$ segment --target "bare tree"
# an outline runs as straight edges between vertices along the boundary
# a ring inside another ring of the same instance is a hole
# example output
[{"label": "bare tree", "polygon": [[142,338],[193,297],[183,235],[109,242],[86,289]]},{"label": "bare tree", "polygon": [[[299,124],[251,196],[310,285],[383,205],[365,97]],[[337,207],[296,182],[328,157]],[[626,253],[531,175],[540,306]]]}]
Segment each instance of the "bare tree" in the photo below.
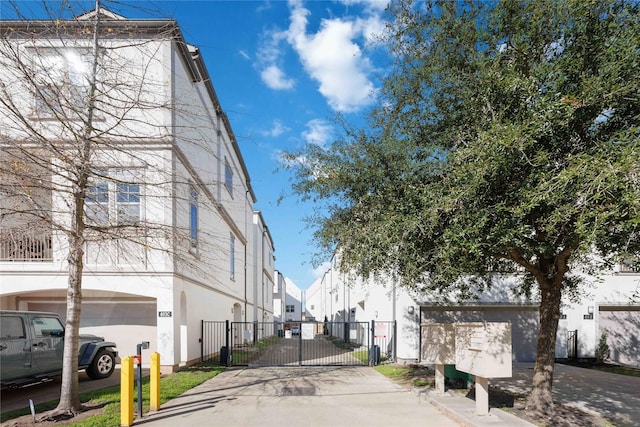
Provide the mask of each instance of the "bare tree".
[{"label": "bare tree", "polygon": [[96,0],[94,11],[78,15],[74,14],[69,3],[62,3],[63,11],[52,11],[46,1],[47,20],[26,20],[14,4],[18,20],[0,21],[0,110],[4,117],[0,125],[0,228],[3,247],[17,260],[47,257],[66,259],[68,279],[63,372],[59,405],[47,416],[72,415],[81,409],[78,385],[78,342],[82,303],[82,286],[86,260],[104,256],[128,259],[130,264],[145,265],[149,256],[169,256],[196,274],[205,274],[189,254],[196,250],[206,254],[220,253],[221,234],[213,227],[194,230],[188,220],[180,223],[155,215],[141,215],[142,188],[147,212],[161,212],[168,199],[179,200],[179,216],[189,218],[189,207],[203,194],[198,203],[215,205],[209,187],[216,184],[214,175],[205,170],[211,165],[184,162],[188,167],[179,172],[170,167],[177,145],[209,158],[219,159],[215,148],[210,144],[212,129],[231,129],[213,94],[213,105],[200,105],[189,95],[179,100],[167,88],[160,41],[169,40],[187,53],[193,48],[185,44],[175,21],[128,21],[104,9],[100,0]]}]

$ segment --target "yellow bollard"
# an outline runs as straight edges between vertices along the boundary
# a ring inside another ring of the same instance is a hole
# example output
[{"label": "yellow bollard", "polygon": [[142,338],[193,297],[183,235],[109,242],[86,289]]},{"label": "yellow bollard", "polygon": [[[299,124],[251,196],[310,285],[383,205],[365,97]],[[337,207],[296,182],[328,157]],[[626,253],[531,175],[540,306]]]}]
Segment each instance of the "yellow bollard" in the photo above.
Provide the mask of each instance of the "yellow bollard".
[{"label": "yellow bollard", "polygon": [[121,427],[128,427],[133,424],[134,414],[134,406],[133,402],[134,390],[134,379],[133,358],[128,356],[121,359]]},{"label": "yellow bollard", "polygon": [[155,411],[160,410],[160,356],[158,352],[154,352],[151,356],[150,375],[150,410]]}]

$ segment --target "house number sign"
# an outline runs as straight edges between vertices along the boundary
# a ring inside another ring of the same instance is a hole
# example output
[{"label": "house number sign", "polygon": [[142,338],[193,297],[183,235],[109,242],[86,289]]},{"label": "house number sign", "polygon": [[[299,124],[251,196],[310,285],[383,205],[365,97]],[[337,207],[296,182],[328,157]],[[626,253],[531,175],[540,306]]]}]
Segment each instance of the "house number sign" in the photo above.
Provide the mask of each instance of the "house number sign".
[{"label": "house number sign", "polygon": [[167,317],[172,317],[172,312],[170,311],[159,311],[158,314],[159,317],[164,317],[169,318]]}]

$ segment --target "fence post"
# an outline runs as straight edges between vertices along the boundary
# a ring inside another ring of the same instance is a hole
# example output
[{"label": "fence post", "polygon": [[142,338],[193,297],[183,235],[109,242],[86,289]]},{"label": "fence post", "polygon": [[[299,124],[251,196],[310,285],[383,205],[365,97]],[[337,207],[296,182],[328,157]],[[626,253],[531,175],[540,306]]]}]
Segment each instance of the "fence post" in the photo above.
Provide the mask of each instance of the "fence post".
[{"label": "fence post", "polygon": [[369,357],[369,363],[370,367],[375,365],[374,361],[375,355],[375,321],[371,319],[370,336]]},{"label": "fence post", "polygon": [[204,347],[205,327],[205,321],[203,320],[201,320],[201,335],[200,339],[201,357],[201,362],[204,362]]},{"label": "fence post", "polygon": [[347,343],[350,341],[349,338],[349,323],[345,322],[343,324],[343,333],[344,337],[343,338],[345,343]]},{"label": "fence post", "polygon": [[259,321],[255,320],[253,322],[253,342],[255,345],[258,341],[258,322]]},{"label": "fence post", "polygon": [[397,322],[395,319],[393,322],[393,361],[397,363]]},{"label": "fence post", "polygon": [[232,357],[232,352],[230,342],[230,321],[227,319],[225,322],[225,343],[227,350],[227,357],[225,361],[225,366],[230,366],[230,361]]}]

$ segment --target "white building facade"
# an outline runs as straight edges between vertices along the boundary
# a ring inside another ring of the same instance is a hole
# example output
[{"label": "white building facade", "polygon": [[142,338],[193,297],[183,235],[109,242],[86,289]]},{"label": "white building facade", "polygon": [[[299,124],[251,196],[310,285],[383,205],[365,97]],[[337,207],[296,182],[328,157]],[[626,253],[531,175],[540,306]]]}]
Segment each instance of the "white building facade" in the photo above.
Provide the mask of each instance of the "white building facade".
[{"label": "white building facade", "polygon": [[[119,233],[107,238],[89,233],[85,249],[82,294],[81,332],[96,334],[116,343],[121,356],[135,354],[137,342],[150,341],[149,352],[159,351],[163,373],[197,361],[201,355],[200,333],[202,320],[260,321],[273,318],[271,294],[274,278],[273,242],[261,215],[252,208],[256,198],[232,128],[220,104],[199,50],[185,41],[175,20],[129,20],[102,10],[99,34],[98,102],[93,163],[96,172],[85,203],[86,220],[117,227]],[[64,80],[63,90],[85,90],[84,73],[92,47],[96,13],[89,13],[60,25],[46,21],[0,21],[0,29],[4,35],[0,79],[6,86],[5,96],[11,97],[34,134],[42,135],[42,142],[34,138],[33,149],[40,149],[46,141],[71,153],[75,147],[73,101],[63,107],[45,93],[55,81],[35,91],[10,61],[9,51],[19,52],[26,66],[38,71],[44,64],[54,79]],[[0,308],[7,309],[55,311],[65,317],[69,247],[62,227],[52,225],[71,223],[65,202],[66,174],[52,150],[51,165],[44,166],[48,182],[39,196],[41,204],[52,210],[48,221],[38,228],[25,227],[24,217],[16,216],[12,206],[0,202]],[[5,103],[0,105],[0,138],[5,166],[20,156],[12,152],[12,144],[29,145],[32,134],[16,125]],[[68,32],[61,37],[60,28]]]},{"label": "white building facade", "polygon": [[[479,294],[478,300],[456,305],[444,305],[421,295],[413,294],[396,286],[390,278],[379,278],[366,281],[331,268],[307,289],[306,307],[319,322],[326,317],[329,321],[344,322],[397,321],[396,359],[401,363],[421,363],[421,324],[488,321],[493,322],[510,322],[512,329],[512,357],[514,362],[531,362],[535,360],[537,339],[539,327],[539,305],[537,299],[514,295],[512,291],[515,287],[514,278],[504,274],[495,274],[492,288]],[[640,273],[637,268],[621,265],[597,278],[588,276],[579,302],[564,300],[556,341],[556,359],[574,358],[581,359],[595,358],[598,343],[604,333],[610,350],[610,362],[640,367]]]}]

